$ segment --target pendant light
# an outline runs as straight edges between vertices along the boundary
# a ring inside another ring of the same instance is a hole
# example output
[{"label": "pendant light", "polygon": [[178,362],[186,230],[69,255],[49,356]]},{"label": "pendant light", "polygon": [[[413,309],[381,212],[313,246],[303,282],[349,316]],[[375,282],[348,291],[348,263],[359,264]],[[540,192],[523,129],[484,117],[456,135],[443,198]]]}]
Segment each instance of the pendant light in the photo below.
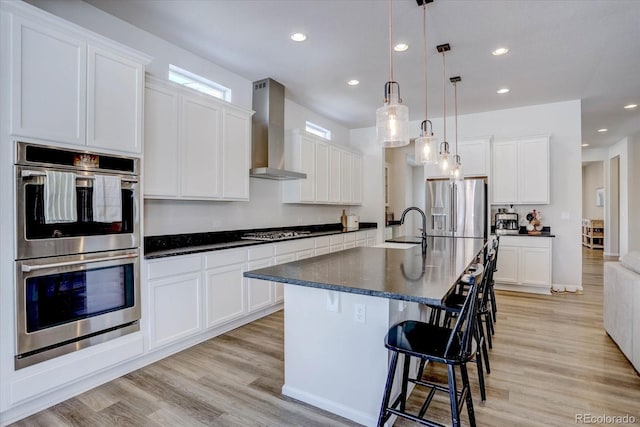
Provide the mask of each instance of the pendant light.
[{"label": "pendant light", "polygon": [[384,100],[384,105],[376,110],[376,123],[377,141],[385,147],[397,147],[404,146],[409,144],[409,118],[408,107],[402,105],[402,100],[400,96],[400,89],[399,85],[393,78],[393,59],[392,36],[392,0],[388,0],[389,10],[389,73],[390,77],[384,88],[385,95]]},{"label": "pendant light", "polygon": [[451,180],[462,180],[464,176],[463,176],[461,159],[458,153],[458,126],[457,122],[458,118],[457,105],[457,83],[461,81],[460,75],[455,77],[451,77],[450,80],[454,87],[454,91],[455,131],[455,154],[453,163],[451,171]]},{"label": "pendant light", "polygon": [[442,53],[443,67],[443,72],[442,76],[443,80],[443,140],[440,144],[438,159],[438,162],[443,172],[448,172],[450,167],[450,155],[449,144],[446,139],[446,88],[445,77],[446,73],[445,52],[452,50],[447,42],[446,44],[438,45],[437,48],[438,52]]},{"label": "pendant light", "polygon": [[419,164],[427,164],[436,163],[437,145],[437,138],[435,138],[432,129],[432,124],[428,117],[428,98],[427,75],[427,38],[426,15],[426,4],[431,1],[424,0],[422,4],[423,12],[423,55],[424,75],[425,97],[425,119],[421,124],[421,132],[420,137],[415,140],[415,161]]}]

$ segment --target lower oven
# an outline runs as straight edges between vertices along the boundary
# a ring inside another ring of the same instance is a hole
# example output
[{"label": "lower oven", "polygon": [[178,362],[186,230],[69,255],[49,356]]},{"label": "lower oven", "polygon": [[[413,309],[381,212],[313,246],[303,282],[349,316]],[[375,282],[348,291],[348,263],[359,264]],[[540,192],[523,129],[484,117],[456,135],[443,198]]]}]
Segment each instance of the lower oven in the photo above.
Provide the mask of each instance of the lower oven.
[{"label": "lower oven", "polygon": [[139,249],[132,250],[112,251],[67,256],[42,258],[16,261],[16,322],[17,326],[15,368],[19,369],[48,359],[139,330],[140,309],[139,272]]}]

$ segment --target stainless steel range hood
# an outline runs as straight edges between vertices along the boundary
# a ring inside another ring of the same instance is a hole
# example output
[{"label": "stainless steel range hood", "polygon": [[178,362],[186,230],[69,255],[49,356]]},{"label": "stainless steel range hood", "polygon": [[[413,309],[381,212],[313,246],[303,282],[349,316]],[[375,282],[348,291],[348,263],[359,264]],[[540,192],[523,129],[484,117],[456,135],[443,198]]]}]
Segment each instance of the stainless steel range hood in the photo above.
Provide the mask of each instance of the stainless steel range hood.
[{"label": "stainless steel range hood", "polygon": [[273,79],[267,78],[253,83],[253,101],[252,106],[255,113],[252,119],[252,166],[250,170],[250,177],[279,180],[303,179],[308,176],[304,173],[284,170],[284,86]]}]

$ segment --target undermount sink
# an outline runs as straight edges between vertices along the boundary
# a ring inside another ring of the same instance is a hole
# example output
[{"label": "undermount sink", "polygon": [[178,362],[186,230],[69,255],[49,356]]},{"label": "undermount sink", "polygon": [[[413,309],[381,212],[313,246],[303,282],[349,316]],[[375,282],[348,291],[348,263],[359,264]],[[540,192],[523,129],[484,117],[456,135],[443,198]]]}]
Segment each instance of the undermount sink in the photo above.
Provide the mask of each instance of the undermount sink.
[{"label": "undermount sink", "polygon": [[412,243],[406,243],[388,242],[384,242],[384,243],[374,246],[375,247],[380,248],[401,249],[408,249],[415,246],[418,246],[418,244]]}]

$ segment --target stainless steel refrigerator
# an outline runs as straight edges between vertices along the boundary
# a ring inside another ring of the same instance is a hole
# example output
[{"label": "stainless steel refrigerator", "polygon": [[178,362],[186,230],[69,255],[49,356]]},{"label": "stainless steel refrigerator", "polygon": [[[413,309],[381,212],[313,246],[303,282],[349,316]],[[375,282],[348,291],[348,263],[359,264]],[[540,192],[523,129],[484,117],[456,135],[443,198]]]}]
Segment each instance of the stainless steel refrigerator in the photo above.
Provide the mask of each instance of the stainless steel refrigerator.
[{"label": "stainless steel refrigerator", "polygon": [[426,181],[425,213],[427,217],[427,235],[434,236],[441,236],[487,238],[487,178],[471,178],[460,181],[451,181],[447,179],[430,179]]}]

